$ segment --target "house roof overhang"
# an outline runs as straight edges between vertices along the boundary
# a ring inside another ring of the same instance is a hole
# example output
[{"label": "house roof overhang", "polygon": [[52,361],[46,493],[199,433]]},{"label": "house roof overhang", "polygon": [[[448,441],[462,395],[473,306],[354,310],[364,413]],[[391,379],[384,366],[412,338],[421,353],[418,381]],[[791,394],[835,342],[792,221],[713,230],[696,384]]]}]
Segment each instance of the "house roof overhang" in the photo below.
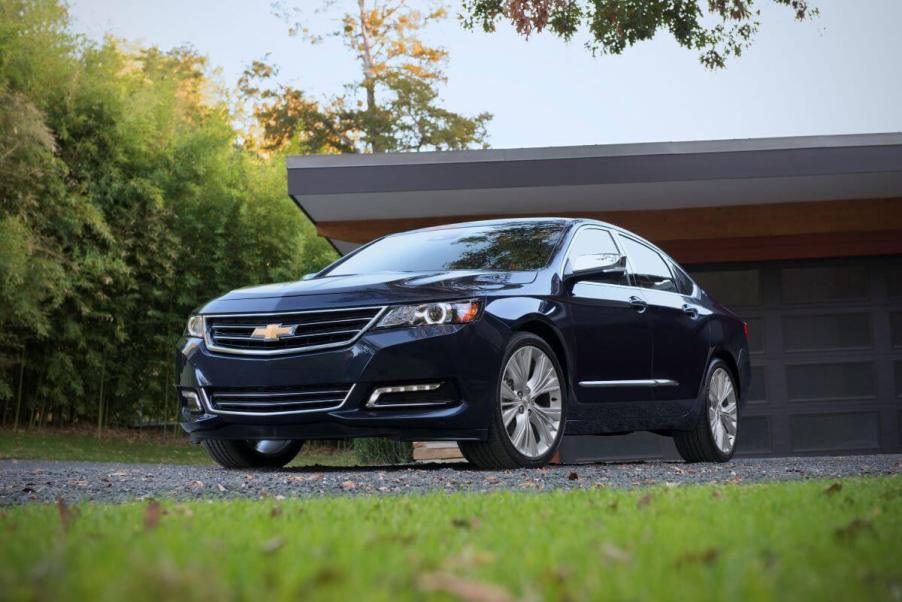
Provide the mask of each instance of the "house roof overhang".
[{"label": "house roof overhang", "polygon": [[902,253],[902,133],[515,149],[352,155],[293,156],[288,158],[288,186],[291,197],[341,253],[379,236],[428,225],[505,216],[586,216],[618,224],[649,238],[686,263],[711,261]]}]

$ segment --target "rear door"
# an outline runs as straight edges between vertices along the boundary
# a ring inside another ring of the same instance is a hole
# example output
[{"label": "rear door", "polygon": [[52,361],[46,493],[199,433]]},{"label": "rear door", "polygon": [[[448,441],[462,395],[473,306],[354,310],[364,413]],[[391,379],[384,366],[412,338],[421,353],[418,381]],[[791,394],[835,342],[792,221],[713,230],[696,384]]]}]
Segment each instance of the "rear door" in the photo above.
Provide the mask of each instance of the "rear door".
[{"label": "rear door", "polygon": [[[571,345],[578,401],[585,403],[593,403],[653,400],[653,390],[650,385],[652,362],[652,340],[643,297],[643,291],[630,285],[626,274],[602,278],[576,281],[565,298],[570,315],[568,339]],[[568,251],[566,263],[581,255],[605,253],[622,254],[609,231],[594,227],[583,227],[576,234]]]},{"label": "rear door", "polygon": [[690,400],[697,397],[707,360],[709,343],[707,320],[707,310],[699,304],[691,280],[673,266],[657,251],[643,242],[619,233],[618,238],[627,255],[634,283],[640,287],[648,304],[647,316],[649,320],[653,342],[652,377],[654,381],[655,398],[660,401]]}]

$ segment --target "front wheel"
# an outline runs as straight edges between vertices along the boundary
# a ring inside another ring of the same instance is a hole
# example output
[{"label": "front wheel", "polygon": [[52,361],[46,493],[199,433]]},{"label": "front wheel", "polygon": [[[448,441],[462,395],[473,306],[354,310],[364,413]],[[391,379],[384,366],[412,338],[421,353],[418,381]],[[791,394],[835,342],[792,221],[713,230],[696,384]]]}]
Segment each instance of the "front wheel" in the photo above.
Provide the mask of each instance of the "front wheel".
[{"label": "front wheel", "polygon": [[541,337],[528,333],[518,333],[510,341],[502,365],[487,440],[479,442],[461,442],[459,446],[465,458],[479,468],[496,469],[545,466],[557,450],[562,436],[565,416],[565,388],[560,366],[551,347]]},{"label": "front wheel", "polygon": [[703,392],[704,406],[695,429],[691,431],[676,433],[674,439],[678,452],[686,462],[725,462],[731,459],[735,451],[738,432],[738,400],[736,384],[727,364],[720,360],[714,360],[708,368],[706,384]]},{"label": "front wheel", "polygon": [[303,444],[303,440],[262,440],[258,441],[236,440],[204,440],[203,444],[208,454],[220,465],[225,468],[232,469],[265,468],[281,468],[290,462],[299,452]]}]

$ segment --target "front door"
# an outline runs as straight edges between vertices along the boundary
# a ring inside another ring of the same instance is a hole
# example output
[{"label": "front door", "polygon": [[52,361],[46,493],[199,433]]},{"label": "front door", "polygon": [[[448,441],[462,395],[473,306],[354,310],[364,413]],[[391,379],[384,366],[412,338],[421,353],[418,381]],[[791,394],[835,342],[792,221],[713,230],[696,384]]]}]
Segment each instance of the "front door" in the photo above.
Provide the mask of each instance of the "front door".
[{"label": "front door", "polygon": [[[652,365],[652,338],[643,291],[630,285],[625,274],[598,279],[574,281],[570,284],[566,304],[569,314],[567,339],[572,347],[574,389],[578,402],[594,404],[612,402],[653,400],[653,390],[650,384]],[[584,227],[576,235],[568,251],[567,262],[579,256],[606,253],[621,254],[609,231],[594,227]]]}]

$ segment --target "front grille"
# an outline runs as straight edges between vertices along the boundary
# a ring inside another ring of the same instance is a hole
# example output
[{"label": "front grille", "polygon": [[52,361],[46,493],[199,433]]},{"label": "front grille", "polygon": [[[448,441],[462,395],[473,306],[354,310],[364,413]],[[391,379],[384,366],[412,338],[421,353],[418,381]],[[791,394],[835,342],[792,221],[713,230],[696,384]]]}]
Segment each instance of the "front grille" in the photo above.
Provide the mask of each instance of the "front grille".
[{"label": "front grille", "polygon": [[[207,347],[214,351],[252,355],[271,355],[320,349],[345,345],[351,343],[378,318],[384,307],[369,307],[332,310],[324,310],[271,314],[222,315],[207,316]],[[282,331],[276,339],[266,340],[261,333],[253,337],[254,330],[276,327]]]},{"label": "front grille", "polygon": [[212,387],[205,390],[210,409],[215,413],[270,414],[298,413],[336,409],[342,405],[353,389],[353,385],[342,384],[293,387],[239,388],[230,388]]}]

